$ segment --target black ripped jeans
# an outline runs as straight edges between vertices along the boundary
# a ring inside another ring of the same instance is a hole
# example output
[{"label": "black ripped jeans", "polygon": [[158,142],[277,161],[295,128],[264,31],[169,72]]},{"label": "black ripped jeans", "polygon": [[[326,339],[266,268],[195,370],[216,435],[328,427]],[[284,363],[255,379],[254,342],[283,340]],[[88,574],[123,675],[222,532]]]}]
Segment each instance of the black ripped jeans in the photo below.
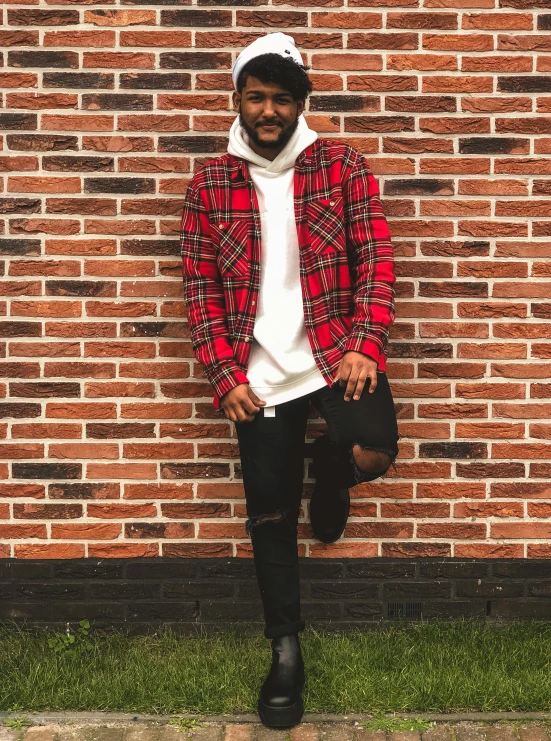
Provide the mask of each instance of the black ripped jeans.
[{"label": "black ripped jeans", "polygon": [[398,430],[393,400],[386,374],[378,371],[376,388],[372,395],[368,393],[369,381],[367,381],[359,400],[344,401],[345,388],[336,383],[331,387],[325,386],[309,394],[275,406],[275,417],[265,417],[262,407],[251,422],[236,423],[247,509],[246,529],[251,538],[256,574],[263,605],[265,620],[264,636],[270,639],[304,630],[305,622],[301,619],[297,532],[297,526],[303,490],[305,437],[310,402],[326,421],[335,469],[341,488],[349,488],[359,483],[378,478],[382,473],[365,473],[357,466],[352,450],[355,445],[387,453],[393,466],[398,452]]}]

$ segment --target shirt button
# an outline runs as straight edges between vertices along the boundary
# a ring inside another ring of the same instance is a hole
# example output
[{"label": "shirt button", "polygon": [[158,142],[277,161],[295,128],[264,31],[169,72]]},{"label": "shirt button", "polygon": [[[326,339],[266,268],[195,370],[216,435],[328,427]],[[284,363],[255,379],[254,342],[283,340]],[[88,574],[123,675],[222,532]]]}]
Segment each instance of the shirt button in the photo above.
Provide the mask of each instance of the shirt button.
[{"label": "shirt button", "polygon": [[220,229],[224,229],[226,225],[222,223],[220,223],[219,226]]},{"label": "shirt button", "polygon": [[335,201],[330,201],[330,204],[328,205],[333,206],[335,205]]},{"label": "shirt button", "polygon": [[245,337],[244,340],[246,342],[250,342],[251,340],[251,338],[249,337]]},{"label": "shirt button", "polygon": [[256,303],[256,301],[253,300],[252,303],[253,307]]}]

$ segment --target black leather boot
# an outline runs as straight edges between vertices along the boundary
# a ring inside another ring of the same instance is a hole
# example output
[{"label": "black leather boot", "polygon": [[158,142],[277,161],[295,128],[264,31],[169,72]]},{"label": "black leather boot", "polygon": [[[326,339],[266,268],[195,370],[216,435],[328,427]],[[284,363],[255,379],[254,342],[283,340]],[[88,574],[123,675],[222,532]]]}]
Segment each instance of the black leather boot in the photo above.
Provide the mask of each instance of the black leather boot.
[{"label": "black leather boot", "polygon": [[258,704],[258,713],[263,724],[268,727],[281,728],[290,727],[300,723],[304,710],[301,694],[305,681],[304,666],[297,632],[287,635],[272,639],[272,665],[261,689]]}]

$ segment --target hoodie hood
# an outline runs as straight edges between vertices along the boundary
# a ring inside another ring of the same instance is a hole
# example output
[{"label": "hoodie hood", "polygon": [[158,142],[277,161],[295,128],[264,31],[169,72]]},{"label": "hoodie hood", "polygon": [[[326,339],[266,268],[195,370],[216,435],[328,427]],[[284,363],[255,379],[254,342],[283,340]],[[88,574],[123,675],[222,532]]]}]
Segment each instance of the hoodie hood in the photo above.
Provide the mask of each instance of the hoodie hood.
[{"label": "hoodie hood", "polygon": [[230,129],[229,137],[228,152],[237,157],[264,168],[269,173],[279,173],[294,166],[297,156],[318,138],[317,132],[309,128],[304,116],[300,115],[298,119],[298,125],[291,138],[280,153],[272,160],[267,159],[253,151],[249,144],[249,136],[242,127],[237,116]]}]

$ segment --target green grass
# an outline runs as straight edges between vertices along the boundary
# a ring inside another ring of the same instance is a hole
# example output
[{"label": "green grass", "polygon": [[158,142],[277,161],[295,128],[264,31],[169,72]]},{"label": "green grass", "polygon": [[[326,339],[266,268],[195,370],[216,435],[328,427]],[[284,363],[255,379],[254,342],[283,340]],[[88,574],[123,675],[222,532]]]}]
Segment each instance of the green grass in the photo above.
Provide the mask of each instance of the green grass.
[{"label": "green grass", "polygon": [[[551,622],[521,622],[498,628],[467,620],[393,624],[378,628],[336,633],[309,628],[300,635],[308,682],[303,695],[306,712],[353,713],[488,711],[546,711],[551,709]],[[149,637],[91,630],[87,635],[75,633],[75,641],[64,648],[60,640],[51,641],[53,632],[5,624],[0,627],[0,711],[103,710],[167,714],[174,713],[221,714],[239,712],[256,712],[257,692],[266,674],[271,657],[270,644],[260,631],[252,634],[240,629],[182,636],[166,628]]]}]

